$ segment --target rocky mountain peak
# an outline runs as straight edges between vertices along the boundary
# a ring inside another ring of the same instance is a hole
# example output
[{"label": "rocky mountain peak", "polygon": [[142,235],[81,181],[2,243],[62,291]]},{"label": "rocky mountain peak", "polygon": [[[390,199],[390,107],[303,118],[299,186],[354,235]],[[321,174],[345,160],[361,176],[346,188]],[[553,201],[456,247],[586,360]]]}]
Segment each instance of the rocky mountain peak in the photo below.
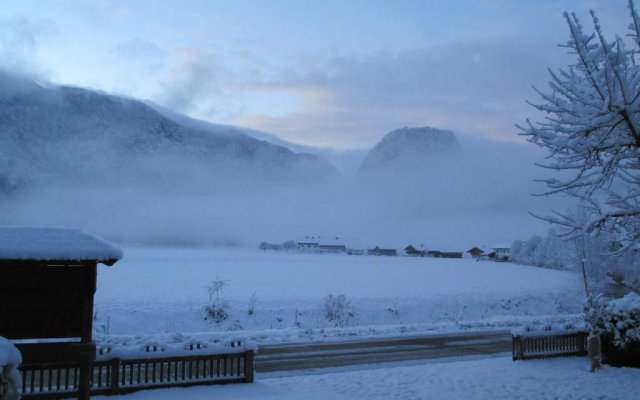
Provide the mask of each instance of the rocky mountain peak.
[{"label": "rocky mountain peak", "polygon": [[410,128],[406,127],[391,132],[384,136],[381,140],[366,156],[361,167],[361,171],[369,171],[381,168],[421,165],[438,157],[462,154],[462,149],[454,133],[450,131],[430,127]]}]

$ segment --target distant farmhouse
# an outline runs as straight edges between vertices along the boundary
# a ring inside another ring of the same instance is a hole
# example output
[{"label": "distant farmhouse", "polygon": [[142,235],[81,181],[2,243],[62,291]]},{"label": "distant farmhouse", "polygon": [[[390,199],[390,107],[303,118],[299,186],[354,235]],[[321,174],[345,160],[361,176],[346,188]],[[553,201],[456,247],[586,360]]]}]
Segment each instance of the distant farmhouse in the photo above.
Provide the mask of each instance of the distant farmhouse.
[{"label": "distant farmhouse", "polygon": [[462,252],[446,252],[434,250],[430,250],[426,252],[427,257],[440,258],[462,258]]},{"label": "distant farmhouse", "polygon": [[[404,248],[404,254],[411,257],[452,258],[472,257],[478,261],[484,260],[499,261],[510,261],[511,257],[511,251],[510,246],[500,245],[484,249],[476,246],[464,252],[432,250],[424,250],[418,249],[410,244]],[[316,236],[307,236],[302,240],[295,242],[295,247],[299,252],[312,253],[336,254],[365,255],[365,250],[349,248],[341,242],[341,237],[328,237]],[[381,248],[377,245],[375,248],[366,250],[366,255],[381,256],[397,256],[397,250],[389,248]],[[421,248],[425,245],[420,245]]]},{"label": "distant farmhouse", "polygon": [[416,248],[411,245],[409,245],[404,249],[405,253],[409,256],[418,257],[424,257],[424,252],[416,249]]},{"label": "distant farmhouse", "polygon": [[307,236],[304,241],[297,242],[297,249],[302,252],[323,253],[346,253],[347,251],[346,246],[338,242],[340,238],[336,237],[325,241],[322,240],[322,236]]},{"label": "distant farmhouse", "polygon": [[368,255],[381,256],[394,256],[398,255],[396,249],[382,249],[377,246],[373,249],[369,249],[367,252]]},{"label": "distant farmhouse", "polygon": [[493,249],[495,253],[495,261],[509,261],[511,258],[511,246],[503,245],[498,245],[493,247]]},{"label": "distant farmhouse", "polygon": [[404,249],[405,253],[409,256],[416,257],[422,257],[443,258],[462,258],[462,252],[447,252],[435,250],[417,250],[414,246],[410,245]]},{"label": "distant farmhouse", "polygon": [[299,251],[314,252],[318,252],[319,250],[319,243],[317,242],[298,242],[297,244],[297,248]]},{"label": "distant farmhouse", "polygon": [[471,257],[476,258],[485,252],[481,249],[477,247],[474,247],[472,248],[466,252],[466,253],[470,255]]},{"label": "distant farmhouse", "polygon": [[511,250],[510,246],[504,245],[497,245],[490,248],[490,251],[485,251],[478,247],[474,247],[466,252],[478,261],[488,260],[502,262],[511,260]]},{"label": "distant farmhouse", "polygon": [[319,247],[320,252],[327,253],[345,253],[346,251],[346,247],[345,245],[333,244],[320,244]]}]

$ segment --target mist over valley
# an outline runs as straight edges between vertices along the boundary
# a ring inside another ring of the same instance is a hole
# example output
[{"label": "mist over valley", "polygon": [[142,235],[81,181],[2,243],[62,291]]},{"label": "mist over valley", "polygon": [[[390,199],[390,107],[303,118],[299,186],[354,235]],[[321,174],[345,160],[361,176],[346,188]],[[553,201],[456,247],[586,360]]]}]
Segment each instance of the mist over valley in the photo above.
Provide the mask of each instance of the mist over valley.
[{"label": "mist over valley", "polygon": [[200,121],[149,103],[81,88],[42,84],[3,72],[0,102],[0,189],[3,212],[0,217],[1,224],[73,226],[95,232],[117,242],[132,245],[207,246],[255,246],[259,241],[297,239],[310,234],[338,235],[352,246],[402,246],[409,242],[453,248],[512,240],[546,228],[543,223],[536,221],[528,212],[542,213],[551,206],[547,198],[544,202],[530,195],[538,190],[532,180],[541,173],[533,166],[542,156],[531,145],[478,139],[435,128],[398,129],[383,137],[373,149],[333,149],[298,145],[258,131]]}]

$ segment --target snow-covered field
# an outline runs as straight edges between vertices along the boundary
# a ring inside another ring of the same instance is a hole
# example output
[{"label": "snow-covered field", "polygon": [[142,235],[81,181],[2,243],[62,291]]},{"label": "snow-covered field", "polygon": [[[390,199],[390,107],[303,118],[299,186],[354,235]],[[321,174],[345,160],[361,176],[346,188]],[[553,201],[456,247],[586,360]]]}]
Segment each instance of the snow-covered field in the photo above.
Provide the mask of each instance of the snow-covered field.
[{"label": "snow-covered field", "polygon": [[492,358],[454,361],[443,359],[430,363],[391,367],[387,364],[375,366],[369,369],[332,371],[293,376],[279,376],[259,375],[255,383],[248,384],[145,391],[123,396],[122,400],[142,400],[162,398],[166,400],[189,399],[195,400],[206,399],[260,399],[265,400],[280,399],[405,399],[409,400],[426,399],[538,399],[628,399],[637,398],[637,384],[640,380],[640,369],[605,367],[596,373],[589,373],[589,361],[585,358],[572,358],[513,362],[509,356]]},{"label": "snow-covered field", "polygon": [[[217,332],[250,337],[262,342],[320,340],[324,337],[392,335],[418,333],[425,331],[508,327],[533,319],[580,313],[583,299],[578,276],[570,273],[523,266],[508,263],[478,262],[467,259],[444,259],[261,252],[257,250],[183,249],[149,249],[126,248],[124,259],[112,267],[99,266],[95,311],[97,336],[167,335]],[[210,301],[206,286],[216,279],[228,281],[222,296],[229,302],[229,318],[217,324],[204,319],[203,307]],[[342,329],[335,329],[335,323],[327,320],[323,312],[325,296],[344,294],[351,303],[354,316]],[[249,315],[250,299],[255,292],[254,314]]]}]

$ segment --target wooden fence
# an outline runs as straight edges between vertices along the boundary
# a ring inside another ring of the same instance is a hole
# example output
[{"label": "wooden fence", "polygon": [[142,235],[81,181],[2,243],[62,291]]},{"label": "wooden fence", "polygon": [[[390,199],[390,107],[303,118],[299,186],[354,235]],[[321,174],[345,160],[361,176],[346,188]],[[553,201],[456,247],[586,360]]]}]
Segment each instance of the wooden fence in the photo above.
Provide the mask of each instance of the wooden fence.
[{"label": "wooden fence", "polygon": [[[92,383],[90,391],[91,395],[109,395],[129,393],[139,390],[158,388],[181,387],[199,385],[253,382],[253,373],[254,353],[252,349],[244,352],[218,355],[196,355],[156,358],[123,359],[115,358],[104,361],[94,361],[92,365]],[[52,364],[22,365],[20,369],[22,376],[22,398],[26,400],[33,399],[51,399],[75,397],[78,389],[79,364]]]},{"label": "wooden fence", "polygon": [[573,356],[587,356],[586,341],[587,333],[583,332],[575,332],[577,333],[544,336],[512,335],[512,352],[513,360],[520,360],[542,358]]},{"label": "wooden fence", "polygon": [[[0,399],[4,398],[8,391],[8,381],[3,373],[0,373]],[[0,366],[3,368],[6,366]]]}]

